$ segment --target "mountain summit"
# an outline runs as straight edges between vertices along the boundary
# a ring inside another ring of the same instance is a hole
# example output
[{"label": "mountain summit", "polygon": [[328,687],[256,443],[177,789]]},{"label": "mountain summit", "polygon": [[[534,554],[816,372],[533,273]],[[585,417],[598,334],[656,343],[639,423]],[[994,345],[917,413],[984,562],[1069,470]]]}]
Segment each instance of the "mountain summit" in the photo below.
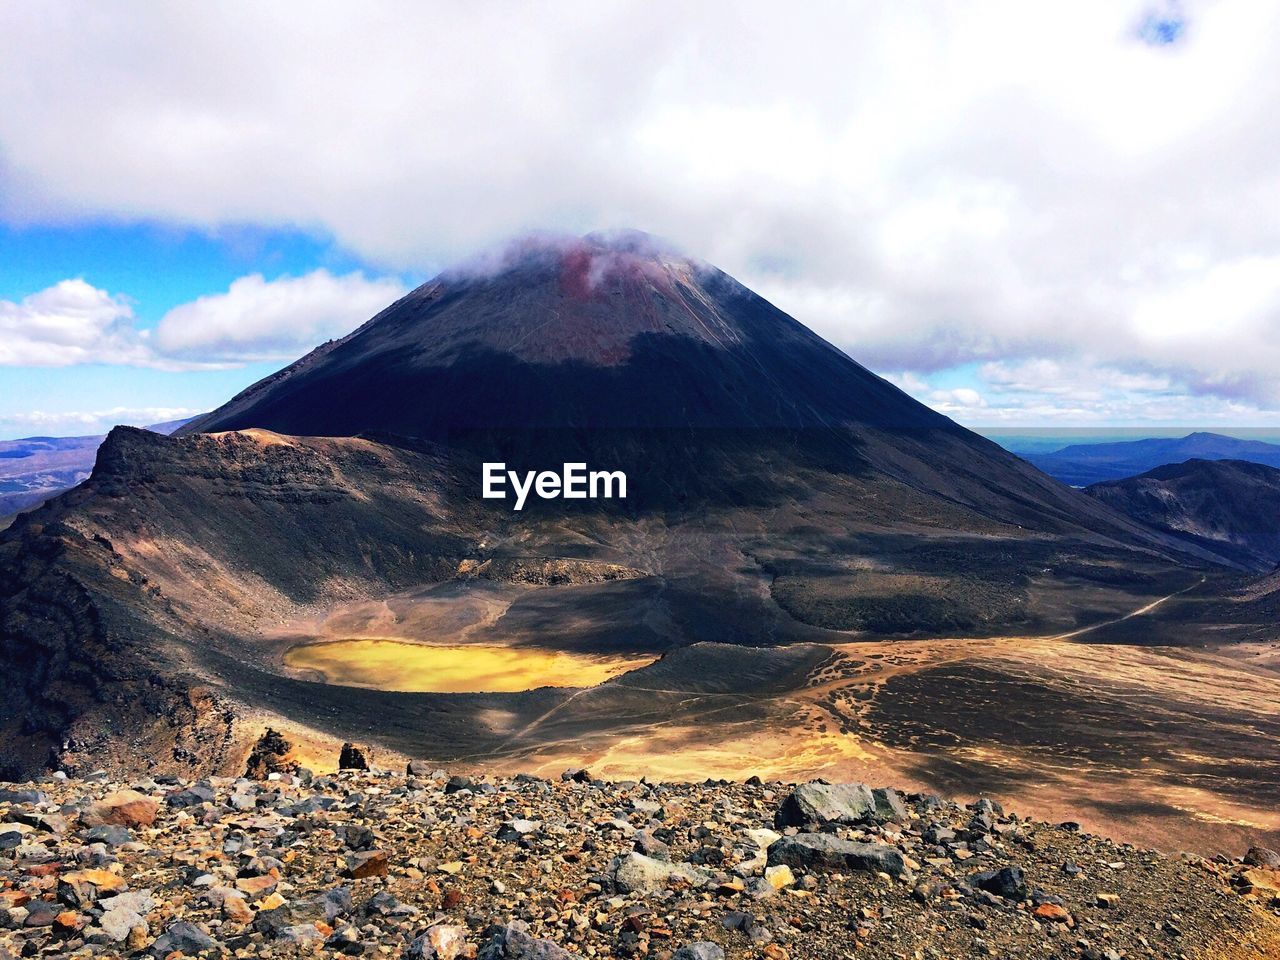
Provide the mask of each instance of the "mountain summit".
[{"label": "mountain summit", "polygon": [[343,435],[377,432],[436,439],[460,430],[552,428],[822,428],[859,424],[898,429],[947,428],[949,421],[916,403],[717,268],[675,253],[644,234],[632,233],[526,240],[447,272],[415,290],[345,338],[326,344],[190,425],[187,432],[261,427],[292,434]]}]

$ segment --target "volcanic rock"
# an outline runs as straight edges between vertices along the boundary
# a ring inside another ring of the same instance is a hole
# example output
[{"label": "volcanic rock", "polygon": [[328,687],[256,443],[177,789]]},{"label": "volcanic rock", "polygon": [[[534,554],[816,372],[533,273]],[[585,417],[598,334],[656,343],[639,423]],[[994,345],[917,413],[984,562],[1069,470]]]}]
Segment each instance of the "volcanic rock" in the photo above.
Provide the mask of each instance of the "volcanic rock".
[{"label": "volcanic rock", "polygon": [[844,840],[830,834],[802,833],[792,837],[785,837],[771,845],[768,851],[769,865],[784,865],[795,868],[841,871],[863,871],[884,872],[893,877],[901,876],[906,869],[902,854],[887,845]]},{"label": "volcanic rock", "polygon": [[244,775],[248,778],[256,780],[265,780],[272,774],[295,774],[301,765],[294,759],[292,744],[280,733],[272,729],[268,728],[258,740],[248,758]]},{"label": "volcanic rock", "polygon": [[875,816],[877,812],[877,800],[870,789],[864,785],[855,783],[833,784],[814,782],[797,786],[784,801],[775,818],[775,825],[780,829],[787,827],[812,827],[827,823],[854,824]]},{"label": "volcanic rock", "polygon": [[342,745],[338,766],[340,770],[369,770],[369,765],[364,750],[352,743],[348,742]]},{"label": "volcanic rock", "polygon": [[80,813],[79,818],[82,825],[86,827],[113,825],[134,828],[150,826],[155,820],[159,807],[157,800],[130,789],[125,789],[108,794],[106,797],[92,803]]},{"label": "volcanic rock", "polygon": [[710,877],[705,871],[691,865],[653,859],[635,851],[617,859],[612,871],[614,882],[620,891],[650,894],[659,893],[675,884],[699,886],[709,883]]}]

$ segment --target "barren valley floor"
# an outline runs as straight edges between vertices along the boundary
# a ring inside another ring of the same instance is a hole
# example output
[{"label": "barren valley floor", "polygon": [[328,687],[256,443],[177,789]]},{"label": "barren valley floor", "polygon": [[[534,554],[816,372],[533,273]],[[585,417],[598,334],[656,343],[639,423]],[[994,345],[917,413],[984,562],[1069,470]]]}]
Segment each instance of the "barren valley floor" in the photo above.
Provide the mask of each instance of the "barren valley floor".
[{"label": "barren valley floor", "polygon": [[[571,688],[566,676],[539,706],[494,703],[470,710],[481,737],[446,759],[478,771],[552,774],[583,764],[604,778],[680,781],[748,778],[856,780],[966,796],[997,792],[1019,811],[1052,821],[1080,821],[1089,829],[1142,845],[1207,853],[1280,840],[1280,731],[1277,644],[1255,643],[1211,649],[1088,643],[1090,634],[1111,622],[1058,635],[855,642],[792,647],[778,682],[756,682],[747,667],[755,660],[784,653],[706,644],[673,652],[650,668],[632,670],[607,682]],[[371,721],[369,742],[405,758],[433,752],[430,733],[391,730]],[[332,763],[333,738],[303,723],[281,721],[299,744],[311,743],[321,769]],[[439,621],[439,611],[425,618],[400,614],[376,620],[383,634],[408,623],[410,634]],[[549,683],[538,648],[522,647],[528,689]],[[396,662],[382,663],[387,688],[397,689]],[[1146,617],[1160,602],[1147,602],[1118,619]],[[520,689],[519,668],[512,665],[503,689]],[[327,619],[348,629],[356,625],[351,611]],[[469,616],[459,616],[454,637],[469,633]],[[370,678],[362,665],[351,682],[367,687]],[[707,660],[724,656],[728,669],[708,669]],[[329,664],[329,680],[338,678],[342,665]],[[351,687],[352,707],[358,710],[361,692]],[[773,661],[761,671],[774,677],[780,665]]]}]

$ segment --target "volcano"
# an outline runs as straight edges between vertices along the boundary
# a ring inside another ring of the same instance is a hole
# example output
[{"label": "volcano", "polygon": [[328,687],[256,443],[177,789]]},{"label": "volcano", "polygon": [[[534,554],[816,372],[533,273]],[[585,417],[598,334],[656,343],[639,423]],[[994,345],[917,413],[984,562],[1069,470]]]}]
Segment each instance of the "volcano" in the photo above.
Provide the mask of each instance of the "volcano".
[{"label": "volcano", "polygon": [[374,432],[441,440],[479,430],[747,429],[752,430],[828,430],[856,424],[902,430],[955,429],[948,420],[912,400],[719,270],[668,251],[643,234],[548,240],[517,245],[494,259],[454,270],[418,288],[348,336],[324,346],[185,427],[188,433],[262,427],[286,434],[343,436]]},{"label": "volcano", "polygon": [[[967,792],[992,771],[972,758],[995,755],[1006,782],[1020,769],[1031,784],[1064,777],[1061,757],[1082,757],[1079,777],[1159,790],[1109,734],[1127,695],[1114,681],[1082,682],[1097,661],[1081,651],[1124,623],[1130,645],[1163,642],[1134,625],[1171,596],[1198,610],[1186,644],[1220,643],[1261,625],[1222,623],[1245,608],[1196,604],[1203,593],[1239,584],[1238,559],[1210,542],[1151,527],[1059,482],[911,398],[721,271],[636,234],[528,240],[440,275],[339,340],[325,344],[169,437],[123,427],[109,434],[85,483],[17,520],[0,538],[0,728],[11,778],[47,768],[237,774],[266,724],[305,745],[359,740],[395,754],[509,769],[583,761],[632,777],[663,757],[667,774],[703,779],[767,748],[776,752],[756,773],[839,776],[847,764],[894,761],[893,776]],[[483,464],[499,461],[520,474],[576,463],[626,474],[626,497],[531,500],[523,511],[482,496]],[[1203,712],[1185,687],[1169,688],[1167,715],[1187,718],[1148,730],[1172,758],[1206,756],[1219,730],[1240,762],[1272,747],[1216,695]],[[1148,703],[1184,675],[1142,652],[1128,654],[1124,677]],[[1017,703],[1042,725],[1011,741],[988,706]],[[1251,762],[1167,771],[1171,784],[1254,768]],[[502,673],[500,683],[467,674],[482,663]],[[1275,783],[1257,783],[1255,793],[1270,803]],[[1101,730],[1071,719],[1091,709]]]},{"label": "volcano", "polygon": [[797,476],[820,485],[830,475],[890,480],[937,501],[944,512],[957,503],[989,520],[1039,529],[1150,542],[1150,532],[1049,480],[1014,456],[916,401],[720,270],[674,252],[647,234],[629,233],[529,240],[445,274],[413,291],[348,336],[324,345],[181,429],[185,435],[260,428],[287,435],[372,438],[403,445],[409,439],[541,470],[572,460],[627,471],[633,480],[627,510],[665,509],[698,502],[714,506],[769,506],[797,495]]}]

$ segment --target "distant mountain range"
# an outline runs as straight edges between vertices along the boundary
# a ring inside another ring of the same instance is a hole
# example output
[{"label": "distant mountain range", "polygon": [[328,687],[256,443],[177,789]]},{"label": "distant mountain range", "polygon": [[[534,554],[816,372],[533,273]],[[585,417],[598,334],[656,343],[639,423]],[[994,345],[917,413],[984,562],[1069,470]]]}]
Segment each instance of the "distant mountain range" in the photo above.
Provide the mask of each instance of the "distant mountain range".
[{"label": "distant mountain range", "polygon": [[[4,527],[14,514],[34,507],[85,480],[92,470],[96,453],[106,435],[71,437],[32,437],[0,442],[0,527]],[[144,428],[156,433],[170,434],[188,422],[189,418],[154,424]]]},{"label": "distant mountain range", "polygon": [[1280,468],[1280,445],[1256,440],[1248,440],[1207,432],[1195,432],[1181,438],[1154,438],[1123,442],[1071,445],[1051,453],[1025,455],[1025,459],[1048,474],[1072,486],[1083,487],[1106,481],[1133,477],[1167,464],[1182,463],[1188,460],[1237,460]]},{"label": "distant mountain range", "polygon": [[1181,463],[1168,464],[1134,477],[1091,485],[1084,492],[1157,530],[1177,535],[1221,553],[1231,552],[1236,561],[1267,572],[1280,563],[1280,469],[1246,461],[1192,459]]}]

